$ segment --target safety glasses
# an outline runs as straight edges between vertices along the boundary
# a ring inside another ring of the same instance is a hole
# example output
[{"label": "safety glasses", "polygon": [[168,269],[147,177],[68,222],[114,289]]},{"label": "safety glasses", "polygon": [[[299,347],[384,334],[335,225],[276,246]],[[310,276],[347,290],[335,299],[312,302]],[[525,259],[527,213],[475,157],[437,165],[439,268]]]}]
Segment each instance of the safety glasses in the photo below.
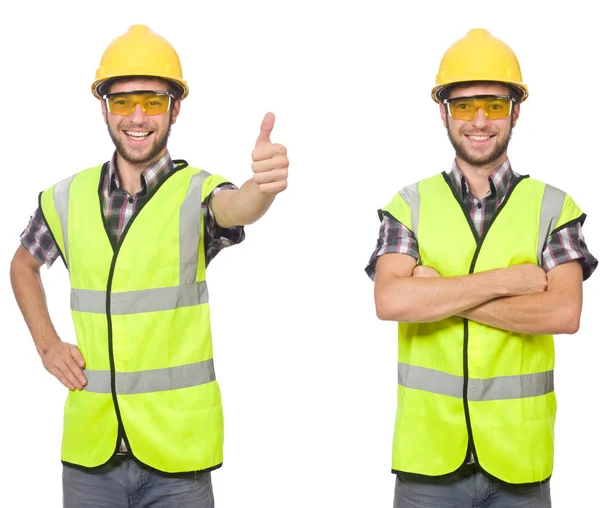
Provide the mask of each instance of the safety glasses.
[{"label": "safety glasses", "polygon": [[160,91],[132,91],[128,92],[106,94],[102,97],[105,101],[109,112],[112,114],[122,116],[128,116],[133,113],[137,104],[139,104],[146,115],[157,115],[167,112],[170,108],[171,102],[175,97],[168,92]]},{"label": "safety glasses", "polygon": [[481,95],[475,96],[453,98],[444,100],[443,103],[447,105],[448,111],[451,117],[457,120],[470,121],[474,119],[480,109],[482,109],[486,117],[490,120],[495,120],[505,118],[511,114],[514,101],[511,96]]}]

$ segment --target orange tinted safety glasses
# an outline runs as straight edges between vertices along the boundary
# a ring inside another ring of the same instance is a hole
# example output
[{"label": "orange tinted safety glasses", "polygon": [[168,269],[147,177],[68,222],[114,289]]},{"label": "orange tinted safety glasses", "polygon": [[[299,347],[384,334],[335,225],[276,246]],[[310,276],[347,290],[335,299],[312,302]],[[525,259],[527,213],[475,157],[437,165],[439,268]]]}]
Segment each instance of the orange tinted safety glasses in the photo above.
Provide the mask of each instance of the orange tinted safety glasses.
[{"label": "orange tinted safety glasses", "polygon": [[477,96],[452,98],[444,100],[443,103],[447,105],[449,114],[453,119],[466,121],[470,121],[474,119],[480,109],[482,109],[485,115],[489,120],[493,120],[505,118],[511,114],[514,100],[511,96],[479,95]]},{"label": "orange tinted safety glasses", "polygon": [[137,104],[139,104],[145,114],[149,116],[161,114],[167,112],[170,108],[171,102],[175,97],[168,92],[158,91],[130,91],[132,92],[115,93],[107,94],[102,97],[106,102],[108,110],[111,114],[122,116],[128,116],[132,114]]}]

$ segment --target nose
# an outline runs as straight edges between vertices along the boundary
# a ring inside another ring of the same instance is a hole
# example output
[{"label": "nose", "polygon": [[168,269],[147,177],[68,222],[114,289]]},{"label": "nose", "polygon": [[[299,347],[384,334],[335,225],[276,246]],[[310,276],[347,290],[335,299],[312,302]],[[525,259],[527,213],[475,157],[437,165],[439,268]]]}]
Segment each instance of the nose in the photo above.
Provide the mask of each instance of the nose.
[{"label": "nose", "polygon": [[488,122],[488,120],[483,109],[479,108],[476,114],[471,123],[476,127],[481,128],[485,127],[485,126]]},{"label": "nose", "polygon": [[140,104],[138,102],[135,106],[134,110],[131,114],[129,118],[132,122],[137,123],[142,123],[145,119],[145,114]]}]

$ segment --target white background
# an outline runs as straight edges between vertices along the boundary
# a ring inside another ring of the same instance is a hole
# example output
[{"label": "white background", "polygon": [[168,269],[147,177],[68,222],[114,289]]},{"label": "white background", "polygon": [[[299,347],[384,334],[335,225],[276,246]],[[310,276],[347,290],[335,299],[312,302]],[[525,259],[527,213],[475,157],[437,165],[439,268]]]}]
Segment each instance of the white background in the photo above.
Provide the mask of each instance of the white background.
[{"label": "white background", "polygon": [[[132,24],[143,23],[168,39],[178,50],[191,91],[170,139],[170,154],[241,184],[250,176],[250,155],[264,113],[271,110],[278,115],[272,139],[289,147],[290,185],[260,222],[247,228],[247,241],[220,254],[208,269],[216,367],[223,395],[226,424],[225,463],[212,477],[218,507],[391,507],[395,477],[390,473],[396,382],[395,325],[375,319],[371,282],[363,271],[375,244],[379,225],[376,213],[402,186],[450,167],[453,155],[430,92],[443,51],[471,28],[484,27],[510,44],[517,54],[532,95],[525,103],[508,153],[516,171],[541,179],[570,192],[589,217],[584,229],[591,251],[600,257],[600,218],[598,146],[598,29],[587,2],[570,0],[567,8],[532,2],[356,2],[310,1],[194,2],[194,12],[183,1],[25,2],[4,7],[0,17],[2,193],[0,306],[1,468],[1,506],[61,506],[60,440],[65,389],[44,370],[11,292],[7,269],[21,233],[37,205],[38,192],[70,174],[109,159],[113,149],[90,86],[105,47]],[[577,336],[557,336],[556,388],[559,404],[556,432],[556,464],[552,484],[554,507],[592,506],[596,497],[600,451],[596,403],[598,399],[598,312],[600,281],[599,273],[586,282],[581,327]],[[59,262],[43,276],[52,317],[64,341],[73,341],[67,272]]]}]

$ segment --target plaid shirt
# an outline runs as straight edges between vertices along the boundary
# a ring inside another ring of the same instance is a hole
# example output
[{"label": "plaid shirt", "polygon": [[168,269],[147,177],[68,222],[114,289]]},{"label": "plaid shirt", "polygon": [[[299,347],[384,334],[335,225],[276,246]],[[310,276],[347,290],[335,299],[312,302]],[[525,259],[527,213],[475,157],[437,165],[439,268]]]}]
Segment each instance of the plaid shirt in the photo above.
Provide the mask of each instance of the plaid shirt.
[{"label": "plaid shirt", "polygon": [[[459,196],[462,196],[462,204],[468,209],[476,231],[481,236],[484,230],[485,225],[493,216],[506,197],[509,191],[519,177],[511,168],[508,158],[504,163],[495,170],[489,178],[490,189],[486,196],[480,200],[471,194],[465,177],[455,161],[450,176],[450,180]],[[561,264],[578,259],[582,265],[584,280],[589,278],[598,265],[598,261],[589,251],[584,240],[581,223],[577,223],[562,229],[548,238],[542,253],[542,266],[546,272]],[[367,273],[372,280],[375,276],[375,267],[378,256],[388,253],[397,253],[409,255],[419,262],[420,258],[418,244],[416,239],[411,231],[398,221],[387,214],[383,216],[376,247],[366,268]]]},{"label": "plaid shirt", "polygon": [[[102,208],[111,240],[118,242],[129,220],[133,215],[140,204],[148,200],[156,188],[165,181],[175,166],[168,152],[153,165],[145,170],[140,177],[141,189],[132,196],[121,187],[116,166],[115,154],[108,165],[108,169],[103,176],[102,193]],[[224,189],[238,189],[234,184],[224,183],[214,189],[202,204],[202,212],[204,216],[204,244],[206,256],[206,267],[223,248],[242,242],[245,237],[244,226],[239,226],[229,229],[223,229],[217,225],[211,206],[212,196]],[[27,227],[21,235],[21,243],[38,261],[50,267],[59,255],[58,249],[46,224],[39,208],[34,213]]]}]

